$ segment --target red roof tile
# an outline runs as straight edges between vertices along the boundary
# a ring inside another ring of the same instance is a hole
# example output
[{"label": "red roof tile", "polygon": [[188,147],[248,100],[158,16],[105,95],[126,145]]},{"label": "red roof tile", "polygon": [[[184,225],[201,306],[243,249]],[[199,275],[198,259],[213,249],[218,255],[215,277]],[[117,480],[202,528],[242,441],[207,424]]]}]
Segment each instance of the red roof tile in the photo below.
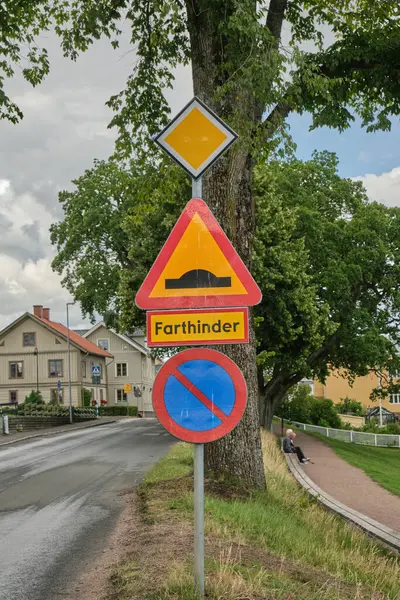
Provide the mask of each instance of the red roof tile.
[{"label": "red roof tile", "polygon": [[[86,352],[100,356],[106,357],[113,358],[113,355],[106,351],[100,348],[95,344],[71,330],[69,330],[70,341],[79,347]],[[66,339],[68,335],[68,330],[65,326],[60,323],[55,322],[51,321],[38,317],[34,317],[64,336]]]}]

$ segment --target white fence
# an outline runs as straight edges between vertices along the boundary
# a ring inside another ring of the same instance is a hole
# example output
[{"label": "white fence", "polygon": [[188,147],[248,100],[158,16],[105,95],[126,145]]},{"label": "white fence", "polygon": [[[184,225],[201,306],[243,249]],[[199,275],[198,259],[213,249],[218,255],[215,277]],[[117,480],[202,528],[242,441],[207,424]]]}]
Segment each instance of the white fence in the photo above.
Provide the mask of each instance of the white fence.
[{"label": "white fence", "polygon": [[390,434],[378,434],[355,431],[329,428],[313,425],[301,423],[294,421],[289,422],[285,420],[285,422],[295,426],[300,429],[311,432],[318,433],[327,437],[341,441],[364,445],[400,448],[400,435]]}]

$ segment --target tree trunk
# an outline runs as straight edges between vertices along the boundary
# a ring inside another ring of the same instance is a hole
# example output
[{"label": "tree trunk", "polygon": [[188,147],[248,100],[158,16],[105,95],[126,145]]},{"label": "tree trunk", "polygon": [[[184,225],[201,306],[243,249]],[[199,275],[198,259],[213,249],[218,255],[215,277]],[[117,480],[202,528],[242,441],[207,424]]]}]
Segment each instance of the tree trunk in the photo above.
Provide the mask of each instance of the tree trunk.
[{"label": "tree trunk", "polygon": [[[243,372],[247,384],[248,396],[246,411],[239,425],[229,434],[220,440],[207,445],[205,454],[206,468],[218,474],[228,474],[238,478],[253,487],[265,488],[265,477],[262,456],[258,403],[258,392],[256,362],[256,345],[252,316],[250,322],[250,343],[224,346],[218,349],[231,358]],[[239,140],[226,155],[220,159],[204,179],[203,197],[230,239],[247,267],[251,270],[252,245],[255,226],[252,187],[253,162],[247,148]],[[254,121],[262,117],[254,99],[246,89],[238,95],[225,95],[221,104],[214,103],[214,96],[220,82],[221,42],[218,32],[219,23],[211,9],[194,11],[195,4],[187,2],[192,54],[192,61],[194,92],[223,118],[230,114],[240,104],[240,110]]]},{"label": "tree trunk", "polygon": [[291,388],[301,380],[301,376],[296,377],[295,375],[287,376],[280,374],[271,379],[264,387],[262,391],[262,403],[260,413],[260,419],[262,427],[270,430],[272,423],[272,419],[274,415],[275,411]]}]

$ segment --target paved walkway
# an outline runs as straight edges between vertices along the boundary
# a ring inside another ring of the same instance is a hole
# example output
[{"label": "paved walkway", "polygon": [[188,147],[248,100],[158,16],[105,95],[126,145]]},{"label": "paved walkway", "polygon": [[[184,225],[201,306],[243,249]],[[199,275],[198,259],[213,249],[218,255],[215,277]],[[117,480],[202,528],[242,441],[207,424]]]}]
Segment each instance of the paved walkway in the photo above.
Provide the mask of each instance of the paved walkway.
[{"label": "paved walkway", "polygon": [[304,466],[305,473],[324,491],[339,501],[348,506],[394,530],[400,532],[400,497],[392,494],[377,484],[363,471],[351,465],[341,458],[328,446],[317,439],[297,431],[296,444],[302,448],[306,456],[310,456],[313,462]]}]

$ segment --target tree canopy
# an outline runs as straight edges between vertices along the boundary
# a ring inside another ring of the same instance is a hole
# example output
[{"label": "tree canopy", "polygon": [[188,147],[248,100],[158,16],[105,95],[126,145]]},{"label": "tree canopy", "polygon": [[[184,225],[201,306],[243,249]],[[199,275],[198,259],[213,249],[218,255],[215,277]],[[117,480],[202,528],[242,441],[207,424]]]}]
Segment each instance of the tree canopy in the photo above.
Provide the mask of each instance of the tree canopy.
[{"label": "tree canopy", "polygon": [[[399,227],[400,209],[369,202],[360,183],[340,178],[337,173],[337,161],[334,155],[323,152],[307,162],[292,160],[287,163],[272,162],[257,178],[258,191],[256,204],[257,224],[255,267],[260,281],[270,279],[264,266],[265,254],[271,252],[270,235],[268,231],[272,230],[270,207],[278,201],[292,217],[287,248],[296,243],[303,250],[292,253],[292,263],[269,293],[265,290],[259,313],[262,319],[258,329],[260,367],[266,376],[265,387],[264,421],[269,422],[274,407],[290,387],[305,377],[317,377],[323,381],[331,368],[343,370],[351,379],[358,375],[366,375],[371,368],[387,366],[391,357],[396,357],[399,338],[400,310],[399,279]],[[284,254],[279,250],[279,260]]]},{"label": "tree canopy", "polygon": [[[295,159],[259,164],[255,174],[256,232],[254,247],[253,272],[263,292],[263,301],[255,309],[260,392],[264,398],[264,422],[268,423],[273,410],[290,388],[306,376],[324,380],[331,368],[344,370],[349,378],[366,374],[370,368],[383,368],[396,353],[396,345],[399,341],[400,309],[399,279],[400,209],[369,202],[361,183],[341,178],[337,173],[337,158],[332,154],[324,152],[305,162]],[[65,275],[65,284],[88,312],[114,310],[121,316],[120,326],[128,329],[143,324],[143,313],[134,307],[132,299],[172,228],[188,197],[187,182],[178,167],[168,168],[168,173],[150,169],[139,174],[122,169],[114,163],[99,163],[76,181],[76,190],[59,195],[67,218],[52,227],[52,238],[59,251],[53,266]]]},{"label": "tree canopy", "polygon": [[[256,2],[249,0],[82,0],[22,0],[16,4],[13,0],[5,0],[0,7],[0,116],[16,122],[23,117],[22,112],[7,94],[5,80],[14,76],[17,66],[32,85],[38,85],[49,72],[51,63],[45,47],[41,47],[41,32],[52,30],[58,35],[65,57],[74,60],[100,37],[108,37],[114,49],[118,48],[123,27],[130,30],[131,42],[136,54],[136,60],[124,89],[110,98],[109,104],[116,114],[111,124],[119,129],[118,151],[125,155],[138,148],[165,123],[169,110],[163,91],[173,85],[176,66],[212,60],[215,66],[208,82],[202,82],[209,102],[248,86],[257,100],[259,117],[254,121],[255,114],[245,115],[239,106],[234,118],[243,136],[250,119],[252,123],[248,137],[253,138],[260,130],[263,143],[291,111],[309,111],[313,116],[313,126],[327,125],[341,129],[348,127],[357,113],[367,129],[390,128],[390,117],[400,114],[400,9],[398,3],[369,0],[339,0],[333,3],[328,0],[275,0]],[[204,55],[197,57],[197,38],[207,31],[211,37],[203,47]],[[287,39],[283,33],[289,29],[292,34]],[[258,125],[266,114],[261,131]],[[145,143],[146,153],[151,148]]]}]

